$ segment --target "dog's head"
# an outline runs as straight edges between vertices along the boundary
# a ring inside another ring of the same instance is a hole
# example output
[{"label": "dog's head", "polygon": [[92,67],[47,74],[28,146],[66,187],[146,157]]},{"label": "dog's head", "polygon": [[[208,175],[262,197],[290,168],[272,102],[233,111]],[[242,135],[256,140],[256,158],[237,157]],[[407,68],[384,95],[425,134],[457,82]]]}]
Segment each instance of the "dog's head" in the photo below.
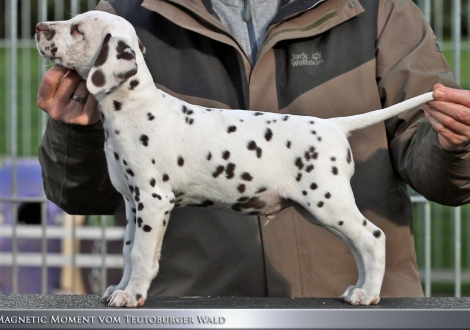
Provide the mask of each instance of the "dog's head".
[{"label": "dog's head", "polygon": [[36,27],[36,37],[37,47],[41,55],[49,60],[54,64],[77,71],[87,82],[87,88],[93,94],[109,93],[138,72],[136,56],[143,56],[145,49],[136,35],[135,30],[129,22],[118,16],[98,11],[90,11],[66,21],[46,22],[38,23]]}]

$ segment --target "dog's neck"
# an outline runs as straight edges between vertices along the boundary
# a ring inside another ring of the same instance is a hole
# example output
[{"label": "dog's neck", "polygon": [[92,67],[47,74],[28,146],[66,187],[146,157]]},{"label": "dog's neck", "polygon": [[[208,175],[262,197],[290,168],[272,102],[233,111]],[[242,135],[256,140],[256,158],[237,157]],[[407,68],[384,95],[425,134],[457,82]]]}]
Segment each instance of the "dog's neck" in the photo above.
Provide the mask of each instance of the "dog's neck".
[{"label": "dog's neck", "polygon": [[[165,121],[171,111],[180,112],[175,108],[174,104],[183,104],[186,103],[165,92],[156,87],[150,72],[141,53],[137,52],[138,54],[136,58],[138,67],[137,73],[128,79],[118,87],[109,93],[96,94],[95,97],[99,103],[106,122],[105,127],[118,122],[120,124],[132,122],[136,116],[136,112],[142,112],[148,115],[148,109],[153,108],[153,113],[148,120],[155,120],[155,122],[160,122]],[[153,107],[158,103],[159,107]]]},{"label": "dog's neck", "polygon": [[[155,103],[155,95],[158,94],[152,91],[157,89],[143,57],[140,53],[137,57],[138,70],[136,75],[132,76],[119,86],[109,93],[103,93],[95,95],[95,97],[100,104],[104,111],[114,111],[112,106],[115,100],[116,101],[124,103],[124,101],[131,101],[134,99],[133,95],[139,95],[139,99],[142,101],[143,95],[148,95],[148,97],[153,99]],[[135,93],[137,89],[147,90],[149,92],[143,93]],[[149,100],[147,101],[151,102],[153,101]]]}]

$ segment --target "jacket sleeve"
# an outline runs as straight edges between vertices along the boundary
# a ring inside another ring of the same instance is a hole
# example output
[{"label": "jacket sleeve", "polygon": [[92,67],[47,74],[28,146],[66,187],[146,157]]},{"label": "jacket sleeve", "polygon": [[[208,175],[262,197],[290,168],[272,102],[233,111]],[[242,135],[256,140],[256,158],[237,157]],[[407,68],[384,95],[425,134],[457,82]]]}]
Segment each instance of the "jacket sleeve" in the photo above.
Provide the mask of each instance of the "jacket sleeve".
[{"label": "jacket sleeve", "polygon": [[49,119],[39,150],[39,159],[42,169],[43,183],[47,198],[53,202],[69,214],[113,214],[122,199],[121,195],[115,190],[110,181],[108,173],[106,160],[103,148],[104,144],[104,134],[101,122],[90,126],[69,125]]},{"label": "jacket sleeve", "polygon": [[[421,12],[410,0],[381,0],[378,24],[377,55],[377,78],[379,91],[384,107],[432,90],[434,84],[441,83],[449,87],[458,88],[451,71],[435,40],[435,36]],[[426,119],[423,110],[418,108],[391,119],[386,122],[390,156],[395,169],[404,181],[429,200],[442,204],[456,206],[470,201],[470,145],[458,151],[449,152],[443,149],[438,141],[437,133]]]}]

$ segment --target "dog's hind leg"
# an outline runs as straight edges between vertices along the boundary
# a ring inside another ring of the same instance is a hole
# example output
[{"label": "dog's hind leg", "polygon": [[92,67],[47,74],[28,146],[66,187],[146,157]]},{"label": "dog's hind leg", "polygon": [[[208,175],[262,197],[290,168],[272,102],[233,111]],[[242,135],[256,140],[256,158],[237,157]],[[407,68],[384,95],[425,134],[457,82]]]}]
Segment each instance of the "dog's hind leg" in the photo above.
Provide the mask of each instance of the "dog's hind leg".
[{"label": "dog's hind leg", "polygon": [[145,302],[148,289],[152,280],[158,271],[159,260],[159,251],[160,251],[164,233],[166,229],[169,215],[174,205],[174,196],[171,191],[166,193],[161,191],[154,190],[152,194],[142,192],[136,205],[136,216],[135,233],[132,248],[130,254],[130,260],[132,267],[129,280],[125,289],[116,290],[111,297],[109,305],[117,307],[123,306],[130,307],[142,306]]},{"label": "dog's hind leg", "polygon": [[153,271],[152,269],[153,276],[152,278],[156,277],[159,270],[159,260],[160,260],[163,237],[169,222],[170,215],[170,211],[166,211],[164,215],[164,217],[162,225],[164,227],[163,230],[159,230],[157,235],[157,243],[155,252],[153,260]]},{"label": "dog's hind leg", "polygon": [[[338,234],[352,251],[359,269],[359,277],[357,283],[348,287],[341,297],[346,301],[354,305],[362,305],[377,304],[380,299],[380,291],[385,270],[385,234],[376,226],[361,215],[358,210],[359,214],[354,218],[358,219],[352,222],[346,226],[355,228],[349,228],[348,230],[356,231],[355,238],[344,235],[339,228]],[[359,226],[363,226],[362,230]]]},{"label": "dog's hind leg", "polygon": [[131,256],[131,251],[134,243],[134,239],[136,226],[136,211],[134,201],[124,198],[125,202],[126,216],[126,228],[123,249],[124,264],[123,277],[118,285],[113,285],[108,287],[103,296],[102,299],[103,300],[109,301],[111,297],[116,290],[123,290],[127,285],[129,281],[132,269]]},{"label": "dog's hind leg", "polygon": [[333,192],[326,193],[320,199],[318,194],[304,197],[301,203],[304,209],[296,207],[307,220],[323,227],[339,237],[350,249],[356,260],[359,275],[357,283],[347,288],[342,297],[345,301],[354,305],[366,305],[379,303],[380,297],[380,291],[385,270],[385,235],[379,228],[366,219],[360,212],[354,202],[353,193],[348,183]]}]

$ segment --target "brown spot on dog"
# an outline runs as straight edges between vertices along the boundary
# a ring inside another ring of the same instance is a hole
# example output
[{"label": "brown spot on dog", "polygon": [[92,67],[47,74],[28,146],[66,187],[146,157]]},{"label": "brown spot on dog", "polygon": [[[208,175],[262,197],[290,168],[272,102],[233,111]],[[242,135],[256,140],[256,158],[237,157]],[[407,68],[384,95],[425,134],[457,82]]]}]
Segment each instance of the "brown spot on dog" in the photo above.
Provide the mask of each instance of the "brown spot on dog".
[{"label": "brown spot on dog", "polygon": [[139,81],[136,79],[134,80],[132,80],[129,84],[129,90],[134,90],[136,86],[137,87],[139,85]]},{"label": "brown spot on dog", "polygon": [[104,73],[100,70],[96,70],[92,75],[91,80],[94,85],[98,87],[101,87],[105,85],[106,83],[106,79]]},{"label": "brown spot on dog", "polygon": [[48,29],[44,31],[44,35],[48,41],[49,41],[55,36],[56,32],[54,29]]},{"label": "brown spot on dog", "polygon": [[237,127],[233,125],[232,125],[228,127],[227,132],[228,133],[232,133],[236,131]]},{"label": "brown spot on dog", "polygon": [[261,193],[267,190],[267,188],[265,187],[261,187],[255,192],[256,194]]},{"label": "brown spot on dog", "polygon": [[309,173],[314,169],[314,165],[310,164],[305,168],[305,170],[308,174]]},{"label": "brown spot on dog", "polygon": [[272,139],[273,135],[273,133],[271,129],[269,128],[267,128],[265,132],[264,138],[265,136],[266,141],[270,141]]},{"label": "brown spot on dog", "polygon": [[246,181],[250,181],[254,178],[247,172],[244,172],[241,176],[242,179]]},{"label": "brown spot on dog", "polygon": [[234,172],[236,165],[233,163],[229,163],[226,168],[226,178],[228,179],[232,179],[234,176]]},{"label": "brown spot on dog", "polygon": [[219,165],[216,169],[212,174],[213,177],[216,178],[222,173],[224,172],[225,168],[223,165]]},{"label": "brown spot on dog", "polygon": [[143,134],[140,136],[140,140],[143,145],[147,147],[149,145],[148,141],[149,143],[149,137],[147,135]]},{"label": "brown spot on dog", "polygon": [[107,60],[109,52],[109,41],[111,37],[111,34],[108,33],[105,37],[103,41],[102,47],[100,52],[94,64],[94,67],[98,67],[103,65]]},{"label": "brown spot on dog", "polygon": [[114,100],[113,103],[114,108],[117,112],[118,111],[122,109],[122,103],[118,101]]}]

